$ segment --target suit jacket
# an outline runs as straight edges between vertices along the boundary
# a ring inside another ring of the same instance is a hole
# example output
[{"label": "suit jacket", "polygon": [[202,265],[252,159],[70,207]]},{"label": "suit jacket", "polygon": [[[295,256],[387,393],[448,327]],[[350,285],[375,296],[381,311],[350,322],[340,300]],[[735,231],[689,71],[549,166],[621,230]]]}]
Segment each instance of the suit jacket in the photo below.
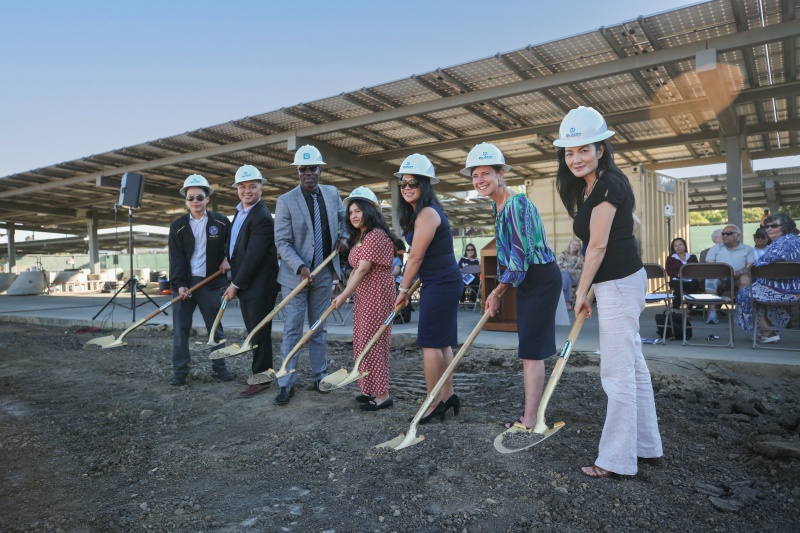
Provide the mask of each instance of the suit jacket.
[{"label": "suit jacket", "polygon": [[[170,285],[173,291],[177,291],[179,287],[192,287],[190,260],[195,248],[195,238],[190,226],[191,214],[187,213],[171,223],[168,240],[170,271],[169,275]],[[208,218],[206,228],[206,278],[218,270],[226,255],[226,250],[231,226],[229,220],[222,214],[207,210]],[[211,288],[218,288],[225,285],[225,279],[223,275],[211,281],[207,286]]]},{"label": "suit jacket", "polygon": [[[299,281],[298,269],[304,264],[311,268],[314,252],[314,231],[311,216],[300,185],[279,197],[276,204],[275,225],[275,241],[281,260],[278,281],[280,285],[295,286]],[[345,225],[345,210],[336,187],[319,184],[319,188],[326,208],[332,246],[336,246],[337,241],[348,236]],[[334,259],[332,263],[335,271],[341,279],[342,274],[339,260]]]},{"label": "suit jacket", "polygon": [[[238,299],[243,300],[261,298],[270,293],[276,293],[279,289],[276,283],[278,269],[277,256],[274,238],[274,225],[272,215],[264,202],[261,200],[251,208],[237,236],[232,256],[228,257],[231,268],[231,282],[239,288]],[[233,221],[240,215],[238,209]],[[226,252],[231,247],[226,246]]]}]

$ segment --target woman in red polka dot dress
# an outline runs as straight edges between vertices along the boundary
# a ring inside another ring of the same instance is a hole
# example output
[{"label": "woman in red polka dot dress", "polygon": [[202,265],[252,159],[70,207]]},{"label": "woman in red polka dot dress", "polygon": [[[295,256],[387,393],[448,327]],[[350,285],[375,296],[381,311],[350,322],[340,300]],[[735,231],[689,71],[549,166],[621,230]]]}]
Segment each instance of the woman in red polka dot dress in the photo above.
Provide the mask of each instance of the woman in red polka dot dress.
[{"label": "woman in red polka dot dress", "polygon": [[[377,196],[367,187],[358,187],[344,200],[348,215],[346,221],[350,237],[348,243],[350,249],[348,261],[354,268],[342,293],[333,300],[337,309],[343,305],[351,294],[355,293],[354,306],[354,358],[359,355],[393,310],[396,294],[391,267],[394,256],[394,242],[398,239],[389,228],[379,209]],[[392,323],[362,362],[359,370],[370,373],[359,381],[362,394],[356,398],[362,410],[371,411],[392,407],[393,401],[389,395],[389,359]]]}]

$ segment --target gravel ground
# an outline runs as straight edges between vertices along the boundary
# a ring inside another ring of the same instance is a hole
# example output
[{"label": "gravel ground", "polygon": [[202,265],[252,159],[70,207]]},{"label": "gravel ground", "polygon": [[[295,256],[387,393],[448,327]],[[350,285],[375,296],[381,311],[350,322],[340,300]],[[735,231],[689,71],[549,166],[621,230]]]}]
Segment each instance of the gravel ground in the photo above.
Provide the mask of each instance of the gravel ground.
[{"label": "gravel ground", "polygon": [[[239,385],[212,381],[209,364],[198,356],[187,386],[170,387],[170,331],[143,328],[128,336],[129,346],[105,351],[84,350],[83,343],[96,334],[0,322],[0,531],[136,531],[439,532],[621,531],[800,531],[800,417],[797,367],[650,360],[666,457],[660,467],[642,465],[635,480],[588,479],[578,469],[594,460],[606,406],[594,355],[574,353],[549,406],[548,422],[564,420],[567,426],[543,444],[517,454],[501,455],[491,446],[503,423],[521,415],[522,392],[520,366],[513,352],[471,349],[458,369],[454,382],[463,405],[460,416],[420,427],[426,440],[401,452],[373,447],[407,430],[409,420],[425,397],[419,350],[412,346],[395,345],[392,355],[392,408],[369,414],[356,409],[356,383],[326,395],[302,388],[285,408],[273,405],[275,388],[248,400],[238,399]],[[329,348],[330,371],[352,366],[352,344],[331,341]],[[240,379],[247,376],[249,357],[230,358],[229,367]],[[300,352],[299,383],[308,383],[307,351]]]}]

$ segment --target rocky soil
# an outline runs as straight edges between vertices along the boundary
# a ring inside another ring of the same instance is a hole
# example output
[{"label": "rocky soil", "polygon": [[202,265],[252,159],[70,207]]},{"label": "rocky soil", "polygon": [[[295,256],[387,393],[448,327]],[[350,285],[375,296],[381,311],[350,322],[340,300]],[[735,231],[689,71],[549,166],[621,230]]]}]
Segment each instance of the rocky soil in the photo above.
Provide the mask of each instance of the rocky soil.
[{"label": "rocky soil", "polygon": [[[392,356],[393,408],[369,414],[356,409],[356,383],[327,395],[300,389],[287,407],[273,406],[274,389],[249,400],[238,399],[239,385],[212,381],[209,364],[198,356],[187,386],[169,387],[170,332],[144,328],[129,335],[130,346],[103,351],[84,350],[84,341],[101,334],[0,322],[0,531],[89,532],[127,531],[412,532],[655,531],[705,532],[800,531],[800,387],[800,367],[650,360],[665,452],[661,467],[642,466],[633,480],[588,479],[578,469],[594,459],[605,411],[605,397],[599,382],[597,359],[593,355],[573,354],[548,409],[549,422],[564,420],[567,426],[543,444],[517,454],[501,455],[491,446],[503,423],[521,415],[522,390],[520,366],[512,352],[471,349],[458,369],[455,382],[463,406],[460,416],[420,428],[426,440],[401,452],[373,447],[404,432],[425,394],[418,349],[396,343]],[[352,366],[352,346],[342,339],[329,345],[330,370]],[[240,378],[248,376],[249,357],[229,359],[229,367]],[[308,380],[307,353],[300,352],[300,383]]]}]

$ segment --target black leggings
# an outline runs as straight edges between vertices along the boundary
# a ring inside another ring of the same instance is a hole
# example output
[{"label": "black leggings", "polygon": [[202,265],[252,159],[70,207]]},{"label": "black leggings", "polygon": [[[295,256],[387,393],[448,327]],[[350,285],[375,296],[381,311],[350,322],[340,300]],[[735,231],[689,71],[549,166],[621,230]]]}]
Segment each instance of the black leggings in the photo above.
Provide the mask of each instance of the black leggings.
[{"label": "black leggings", "polygon": [[695,294],[701,292],[701,285],[700,280],[683,281],[675,280],[671,280],[669,283],[675,297],[672,305],[674,309],[680,308],[683,296],[683,294]]}]

